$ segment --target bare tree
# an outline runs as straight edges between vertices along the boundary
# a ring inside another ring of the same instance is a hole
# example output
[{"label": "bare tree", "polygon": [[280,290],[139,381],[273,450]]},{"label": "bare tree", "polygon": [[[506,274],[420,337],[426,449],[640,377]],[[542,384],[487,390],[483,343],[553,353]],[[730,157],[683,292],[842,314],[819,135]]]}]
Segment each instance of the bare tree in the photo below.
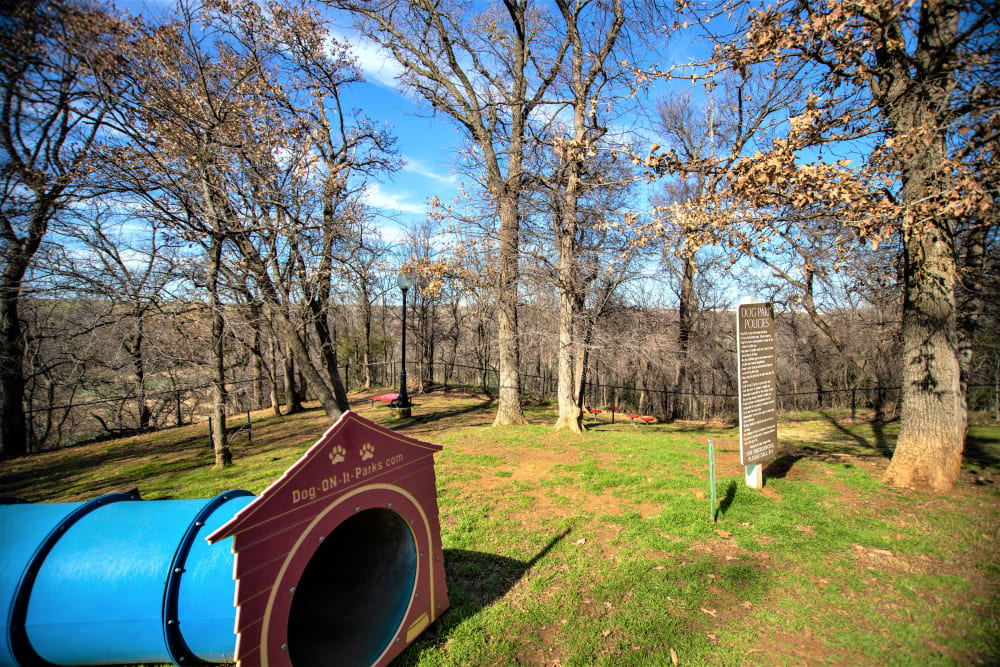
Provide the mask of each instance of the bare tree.
[{"label": "bare tree", "polygon": [[15,3],[0,23],[0,144],[4,150],[0,169],[0,375],[1,406],[0,411],[0,446],[8,457],[27,453],[23,376],[24,344],[18,308],[22,280],[54,217],[82,195],[91,183],[86,165],[104,121],[103,101],[93,92],[101,79],[106,87],[113,86],[121,50],[117,43],[127,34],[127,24],[100,6],[57,1]]},{"label": "bare tree", "polygon": [[[391,289],[387,273],[389,250],[378,231],[365,216],[358,218],[356,232],[351,234],[353,243],[338,262],[335,270],[353,294],[359,321],[356,333],[358,340],[359,360],[364,370],[364,389],[371,388],[373,379],[372,373],[374,336],[373,329],[376,303]],[[386,345],[384,339],[378,344]]]},{"label": "bare tree", "polygon": [[[783,1],[759,10],[752,2],[716,8],[733,16],[733,32],[716,36],[719,46],[709,71],[743,73],[760,67],[774,82],[808,85],[810,93],[786,105],[788,121],[760,151],[735,163],[725,176],[727,192],[716,197],[713,206],[730,203],[730,233],[753,227],[757,240],[771,233],[776,243],[805,234],[827,240],[817,248],[833,263],[864,245],[896,244],[902,272],[902,371],[901,432],[886,478],[892,485],[949,489],[959,473],[967,423],[958,349],[956,286],[963,258],[956,252],[963,229],[996,226],[998,136],[993,119],[1000,90],[996,59],[992,57],[998,35],[995,3],[923,2],[911,3],[886,0],[873,4],[823,5]],[[801,159],[807,151],[824,150],[837,156],[847,145],[865,147],[846,160]],[[815,276],[810,258],[798,280],[805,299],[815,297]]]},{"label": "bare tree", "polygon": [[438,112],[444,113],[463,127],[476,151],[476,159],[483,169],[485,185],[499,217],[497,291],[499,356],[499,403],[494,425],[523,423],[520,393],[517,311],[522,190],[527,177],[524,167],[526,132],[530,117],[539,108],[561,67],[569,42],[553,26],[548,15],[529,0],[513,0],[481,6],[462,1],[396,0],[376,5],[348,0],[325,0],[329,5],[352,12],[362,33],[388,51],[404,67],[401,83],[425,99]]},{"label": "bare tree", "polygon": [[[329,40],[319,15],[298,7],[275,5],[264,12],[253,2],[235,2],[220,6],[179,5],[180,18],[152,32],[134,57],[127,109],[117,116],[116,127],[133,141],[113,154],[117,177],[132,182],[136,194],[171,217],[179,231],[204,244],[209,259],[206,283],[213,308],[217,344],[212,345],[217,405],[225,405],[221,357],[223,309],[218,297],[222,277],[258,296],[263,309],[327,414],[334,419],[348,408],[346,391],[338,371],[336,336],[330,325],[335,257],[342,252],[358,210],[358,194],[367,174],[392,167],[392,138],[360,117],[350,124],[340,103],[341,89],[358,77],[345,47]],[[318,361],[310,353],[312,336],[317,341]]]},{"label": "bare tree", "polygon": [[[104,304],[106,325],[118,329],[128,361],[126,373],[131,377],[136,404],[137,428],[143,430],[150,428],[152,414],[147,397],[147,320],[149,315],[159,311],[161,304],[172,300],[172,291],[184,283],[179,269],[178,242],[154,215],[146,216],[139,212],[125,214],[115,211],[116,202],[107,199],[101,206],[95,206],[67,217],[66,225],[60,225],[61,239],[77,248],[77,252],[66,256],[57,269],[62,286],[79,299],[95,301]],[[126,231],[130,226],[140,226],[140,233]]]},{"label": "bare tree", "polygon": [[[554,151],[559,161],[550,188],[559,201],[553,203],[552,225],[558,258],[557,281],[560,297],[558,374],[559,415],[554,429],[567,428],[577,433],[582,432],[582,411],[573,384],[576,319],[583,300],[580,296],[587,286],[579,284],[578,254],[588,216],[581,209],[588,192],[596,187],[610,187],[604,181],[607,176],[594,167],[601,162],[595,159],[608,129],[599,119],[599,107],[610,104],[604,91],[614,76],[616,46],[626,22],[624,7],[616,0],[606,7],[583,2],[556,1],[570,45],[568,61],[562,77],[565,81],[566,105],[573,116],[569,128],[554,128]],[[591,225],[605,222],[595,216],[589,216]],[[585,364],[579,365],[577,375],[581,383]]]}]

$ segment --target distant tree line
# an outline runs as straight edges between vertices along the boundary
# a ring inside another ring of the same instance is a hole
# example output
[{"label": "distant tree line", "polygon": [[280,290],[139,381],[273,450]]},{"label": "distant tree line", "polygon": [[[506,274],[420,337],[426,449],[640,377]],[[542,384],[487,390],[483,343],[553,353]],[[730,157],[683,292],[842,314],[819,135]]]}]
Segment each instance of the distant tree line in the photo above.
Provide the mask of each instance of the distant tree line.
[{"label": "distant tree line", "polygon": [[[162,303],[140,319],[109,301],[33,299],[24,302],[29,344],[26,398],[32,452],[204,420],[211,415],[211,372],[205,361],[205,348],[211,339],[209,308],[203,301]],[[672,308],[640,307],[619,300],[597,322],[592,333],[588,377],[577,389],[583,410],[619,407],[623,412],[655,416],[659,421],[734,419],[736,414],[735,314],[730,309],[699,309],[681,374],[678,311]],[[780,312],[776,319],[778,408],[784,412],[838,409],[880,422],[898,419],[900,403],[898,322],[868,310],[831,312],[825,316],[874,371],[862,376],[851,361],[838,356],[835,347],[804,313]],[[495,319],[479,321],[460,292],[447,290],[431,295],[417,287],[412,295],[407,325],[409,390],[414,396],[443,387],[462,387],[496,396],[498,389]],[[272,325],[253,310],[224,298],[227,401],[222,411],[231,417],[248,410],[270,409],[275,416],[300,412],[303,401],[316,399]],[[386,298],[368,304],[341,293],[331,313],[341,372],[347,391],[399,389],[400,305]],[[557,401],[558,375],[557,292],[551,285],[520,306],[525,348],[519,369],[524,396]],[[979,351],[983,361],[971,375],[970,409],[994,413],[996,402],[997,352],[985,346]],[[137,330],[143,330],[142,346],[133,344]],[[387,285],[394,275],[385,274],[381,281]]]}]

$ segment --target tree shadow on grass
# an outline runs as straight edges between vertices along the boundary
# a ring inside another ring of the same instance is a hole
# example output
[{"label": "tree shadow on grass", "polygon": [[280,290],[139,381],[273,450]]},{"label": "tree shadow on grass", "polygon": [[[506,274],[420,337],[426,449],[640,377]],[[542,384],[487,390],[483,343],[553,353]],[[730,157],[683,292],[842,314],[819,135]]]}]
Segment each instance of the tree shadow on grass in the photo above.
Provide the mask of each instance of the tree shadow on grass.
[{"label": "tree shadow on grass", "polygon": [[835,414],[824,410],[817,413],[831,426],[846,437],[846,441],[821,437],[808,443],[784,441],[777,458],[767,465],[764,470],[764,476],[771,478],[785,478],[796,463],[803,459],[807,459],[829,463],[851,465],[851,459],[890,459],[894,451],[894,444],[887,435],[884,424],[878,423],[871,423],[873,437],[866,437],[838,421]]},{"label": "tree shadow on grass", "polygon": [[523,561],[489,553],[460,549],[444,549],[445,572],[450,604],[449,609],[394,661],[394,665],[409,665],[419,663],[421,651],[442,646],[454,631],[467,620],[475,616],[492,603],[501,598],[537,563],[543,558],[569,534],[570,528],[554,536],[531,560]]},{"label": "tree shadow on grass", "polygon": [[413,403],[412,417],[398,420],[394,423],[385,424],[391,429],[402,432],[424,430],[424,427],[443,421],[455,419],[462,416],[484,411],[491,405],[493,399],[486,399],[471,405],[453,409],[423,413],[419,411],[421,405],[417,402]]},{"label": "tree shadow on grass", "polygon": [[[190,438],[171,448],[170,457],[141,463],[139,457],[152,456],[153,452],[138,451],[127,447],[106,449],[93,446],[58,450],[63,456],[57,460],[55,453],[46,455],[43,474],[33,465],[24,465],[16,470],[5,470],[0,484],[0,495],[19,497],[34,502],[78,500],[90,498],[119,489],[140,485],[151,477],[166,474],[175,475],[189,472],[212,465],[211,450],[204,446],[199,457],[195,448],[188,449],[197,438]],[[101,479],[93,479],[93,470],[107,471]],[[37,463],[43,459],[39,456],[35,461],[29,460],[25,463]]]},{"label": "tree shadow on grass", "polygon": [[977,466],[981,468],[995,468],[1000,467],[1000,439],[996,438],[982,437],[977,436],[970,433],[967,437],[963,457],[965,463]]},{"label": "tree shadow on grass", "polygon": [[885,458],[891,458],[894,448],[888,441],[885,434],[884,424],[877,422],[871,424],[874,440],[871,440],[855,432],[841,424],[831,412],[821,411],[819,414],[831,425],[843,434],[847,436],[857,443],[858,447],[864,450],[875,450]]}]

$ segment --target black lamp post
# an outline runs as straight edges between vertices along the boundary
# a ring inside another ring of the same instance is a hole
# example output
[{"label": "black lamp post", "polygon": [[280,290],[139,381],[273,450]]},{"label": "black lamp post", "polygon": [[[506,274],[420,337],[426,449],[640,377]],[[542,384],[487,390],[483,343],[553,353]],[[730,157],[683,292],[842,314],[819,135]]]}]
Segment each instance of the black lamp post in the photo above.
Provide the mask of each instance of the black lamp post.
[{"label": "black lamp post", "polygon": [[406,361],[406,299],[408,290],[415,284],[412,276],[405,274],[399,274],[397,283],[402,292],[402,322],[401,355],[400,389],[395,404],[396,411],[398,417],[409,417],[411,413],[411,403],[407,391],[407,382],[405,365]]}]

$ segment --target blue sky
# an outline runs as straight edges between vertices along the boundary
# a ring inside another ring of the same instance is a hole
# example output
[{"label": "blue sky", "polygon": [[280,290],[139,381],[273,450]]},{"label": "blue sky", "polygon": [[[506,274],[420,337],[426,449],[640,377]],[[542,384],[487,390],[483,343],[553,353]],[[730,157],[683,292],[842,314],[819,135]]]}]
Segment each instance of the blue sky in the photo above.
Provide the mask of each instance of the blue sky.
[{"label": "blue sky", "polygon": [[[379,52],[373,44],[365,43],[344,27],[332,27],[333,35],[350,43],[366,81],[348,87],[344,99],[345,107],[359,109],[375,122],[388,124],[397,140],[397,148],[406,165],[400,171],[385,177],[381,182],[373,183],[368,192],[368,203],[384,215],[381,226],[386,240],[397,241],[404,237],[406,229],[426,219],[427,203],[434,195],[446,202],[455,198],[459,181],[452,168],[457,156],[456,149],[462,142],[456,127],[441,117],[430,117],[428,109],[417,101],[402,94],[397,90],[394,80],[399,71],[397,64]],[[176,3],[171,0],[115,0],[115,4],[132,13],[151,19],[173,13]]]},{"label": "blue sky", "polygon": [[[457,125],[442,114],[432,116],[426,103],[402,92],[394,80],[401,70],[397,63],[375,45],[360,38],[345,25],[332,28],[335,36],[352,45],[352,50],[365,81],[347,91],[348,105],[361,108],[371,119],[389,123],[397,139],[397,146],[406,165],[386,182],[379,184],[369,192],[369,203],[394,219],[383,228],[389,241],[406,225],[421,221],[426,217],[427,201],[436,196],[447,204],[457,195],[460,179],[455,168],[459,149],[466,141]],[[634,126],[624,129],[634,131],[638,120],[631,114],[620,121]],[[655,108],[655,97],[643,91],[650,109]],[[680,53],[688,57],[689,44],[679,43]],[[649,145],[655,144],[655,137],[649,136]],[[673,51],[673,45],[669,45],[667,58]]]},{"label": "blue sky", "polygon": [[[343,98],[346,107],[359,109],[376,123],[386,123],[396,138],[398,151],[405,164],[399,172],[385,175],[381,181],[372,183],[367,192],[367,201],[381,216],[380,226],[386,241],[395,242],[404,239],[406,230],[426,220],[429,199],[436,197],[448,204],[457,196],[461,180],[455,169],[459,148],[465,143],[460,129],[443,115],[433,116],[425,103],[402,93],[394,80],[400,71],[397,63],[373,44],[360,39],[349,27],[349,18],[327,10],[332,36],[349,44],[366,81],[348,87]],[[176,5],[175,0],[116,0],[116,4],[130,12],[150,18],[172,14]],[[661,44],[665,63],[691,58],[697,45],[688,40],[676,39]],[[655,94],[643,93],[647,108],[655,109]],[[640,124],[644,123],[631,114],[615,123]],[[647,133],[650,145],[656,141],[655,136]],[[700,95],[697,88],[692,95]]]},{"label": "blue sky", "polygon": [[454,199],[459,181],[453,167],[457,156],[456,149],[462,142],[456,127],[440,116],[432,117],[426,105],[403,94],[398,88],[394,80],[400,71],[398,64],[372,44],[364,42],[348,30],[335,28],[334,35],[350,43],[365,81],[351,86],[346,92],[346,105],[360,110],[374,121],[388,124],[397,139],[397,148],[405,164],[401,170],[369,188],[368,203],[388,217],[382,229],[388,241],[397,240],[406,228],[425,219],[429,199],[435,196],[446,202]]}]

